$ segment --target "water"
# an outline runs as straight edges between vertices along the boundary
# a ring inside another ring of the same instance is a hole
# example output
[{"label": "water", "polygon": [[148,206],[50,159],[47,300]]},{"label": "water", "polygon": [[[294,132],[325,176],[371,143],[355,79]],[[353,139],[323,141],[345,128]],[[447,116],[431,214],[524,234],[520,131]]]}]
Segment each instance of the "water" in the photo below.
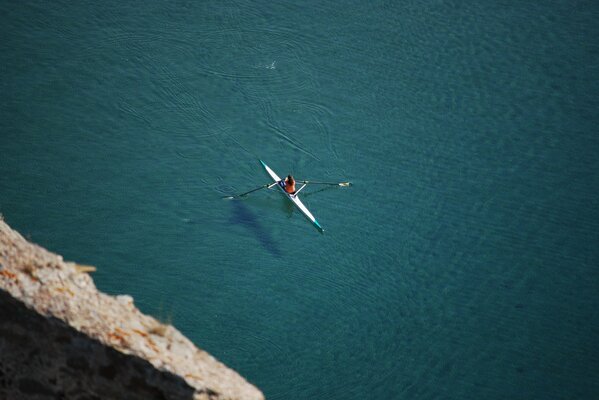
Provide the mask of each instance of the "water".
[{"label": "water", "polygon": [[[38,243],[73,260],[99,266],[93,278],[103,292],[133,294],[140,309],[176,324],[188,337],[261,388],[269,399],[591,399],[599,393],[598,312],[599,266],[598,158],[599,8],[594,2],[498,3],[430,1],[323,4],[319,2],[148,2],[127,4],[108,2],[2,2],[0,9],[0,66],[0,209],[8,223]],[[263,159],[281,175],[292,172],[300,179],[353,181],[351,188],[305,188],[304,201],[327,231],[321,236],[279,193],[263,191],[240,201],[224,201],[220,196],[245,191],[269,182],[257,159]]]}]

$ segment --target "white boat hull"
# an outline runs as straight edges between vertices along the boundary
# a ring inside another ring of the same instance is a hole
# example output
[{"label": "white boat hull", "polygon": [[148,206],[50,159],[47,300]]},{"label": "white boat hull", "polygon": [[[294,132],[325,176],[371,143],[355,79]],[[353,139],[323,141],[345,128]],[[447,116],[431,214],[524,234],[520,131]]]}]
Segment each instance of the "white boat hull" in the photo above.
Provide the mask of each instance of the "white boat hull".
[{"label": "white boat hull", "polygon": [[304,215],[323,233],[324,230],[312,214],[301,201],[298,195],[292,195],[286,192],[283,186],[279,183],[281,179],[276,173],[261,160],[260,161],[262,165],[277,185],[276,185],[289,200],[293,202]]}]

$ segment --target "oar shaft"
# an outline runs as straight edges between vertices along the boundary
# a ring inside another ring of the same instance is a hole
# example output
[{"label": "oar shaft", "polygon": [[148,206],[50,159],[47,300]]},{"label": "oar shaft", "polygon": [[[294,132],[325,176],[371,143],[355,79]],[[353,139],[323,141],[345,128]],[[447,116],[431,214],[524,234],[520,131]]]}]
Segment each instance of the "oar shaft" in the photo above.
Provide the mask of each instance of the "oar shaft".
[{"label": "oar shaft", "polygon": [[349,182],[328,182],[310,181],[307,180],[303,181],[298,181],[296,182],[307,184],[320,184],[324,185],[343,186],[349,186],[352,184]]},{"label": "oar shaft", "polygon": [[277,182],[270,184],[266,184],[259,187],[243,193],[237,195],[231,196],[227,196],[223,198],[229,199],[238,198],[238,197],[242,197],[249,194],[254,192],[265,188],[269,188],[277,184],[275,183]]},{"label": "oar shaft", "polygon": [[259,187],[244,193],[238,195],[237,197],[242,197],[246,195],[254,192],[268,187],[268,185],[264,185],[260,187]]}]

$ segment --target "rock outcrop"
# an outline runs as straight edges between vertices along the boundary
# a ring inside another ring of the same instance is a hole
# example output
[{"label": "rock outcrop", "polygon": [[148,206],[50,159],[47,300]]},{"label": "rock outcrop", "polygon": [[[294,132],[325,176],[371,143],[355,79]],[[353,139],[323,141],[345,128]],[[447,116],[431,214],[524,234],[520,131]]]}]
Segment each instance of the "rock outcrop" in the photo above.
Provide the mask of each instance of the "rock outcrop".
[{"label": "rock outcrop", "polygon": [[198,348],[176,329],[140,312],[135,306],[130,296],[109,296],[98,291],[88,273],[92,268],[65,261],[61,257],[27,241],[0,218],[0,399],[195,399],[263,399],[262,393],[238,374]]}]

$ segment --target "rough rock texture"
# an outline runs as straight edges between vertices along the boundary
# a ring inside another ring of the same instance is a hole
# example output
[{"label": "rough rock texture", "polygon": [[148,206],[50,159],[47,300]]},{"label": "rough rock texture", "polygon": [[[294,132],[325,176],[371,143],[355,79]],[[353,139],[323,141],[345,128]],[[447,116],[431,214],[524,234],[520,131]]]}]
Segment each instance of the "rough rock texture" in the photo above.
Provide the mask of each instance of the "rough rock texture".
[{"label": "rough rock texture", "polygon": [[61,257],[27,241],[0,219],[0,399],[196,399],[263,399],[262,393],[236,373],[197,347],[174,328],[140,312],[134,305],[131,296],[109,296],[98,291],[89,275],[84,272],[90,268],[64,261]]}]

